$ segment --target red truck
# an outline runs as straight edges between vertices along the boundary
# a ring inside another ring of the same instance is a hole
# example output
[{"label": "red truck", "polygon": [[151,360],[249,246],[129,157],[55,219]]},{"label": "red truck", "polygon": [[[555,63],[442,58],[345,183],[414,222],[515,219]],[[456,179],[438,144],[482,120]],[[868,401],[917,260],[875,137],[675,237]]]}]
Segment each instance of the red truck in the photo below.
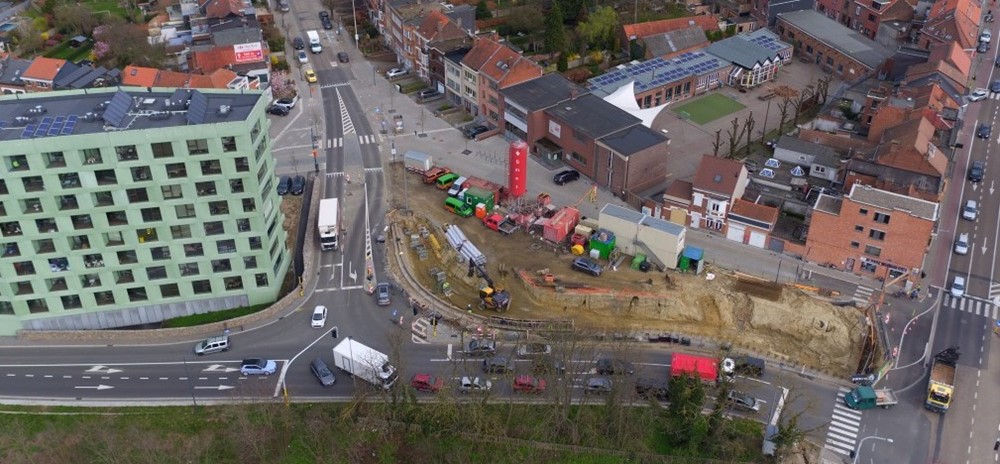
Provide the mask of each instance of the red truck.
[{"label": "red truck", "polygon": [[714,385],[718,380],[718,360],[713,358],[679,353],[673,354],[670,369],[670,376],[675,377],[686,376],[699,379],[701,382]]},{"label": "red truck", "polygon": [[500,213],[495,212],[484,216],[483,221],[484,225],[490,229],[494,230],[504,235],[509,235],[515,232],[520,226],[514,221]]},{"label": "red truck", "polygon": [[423,184],[434,184],[437,180],[437,179],[443,175],[451,172],[450,168],[435,166],[424,172],[423,177]]}]

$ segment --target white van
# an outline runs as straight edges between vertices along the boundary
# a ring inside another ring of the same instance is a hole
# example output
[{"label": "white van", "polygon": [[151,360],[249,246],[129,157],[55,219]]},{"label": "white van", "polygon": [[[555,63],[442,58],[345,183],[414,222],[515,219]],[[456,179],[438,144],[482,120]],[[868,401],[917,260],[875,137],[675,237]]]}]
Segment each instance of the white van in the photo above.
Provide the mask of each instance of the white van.
[{"label": "white van", "polygon": [[312,53],[317,54],[322,52],[322,46],[318,32],[314,30],[310,30],[306,33],[307,35],[310,49]]},{"label": "white van", "polygon": [[454,181],[448,191],[448,195],[454,197],[458,195],[458,193],[462,191],[464,183],[467,181],[467,177],[461,176],[456,180]]}]

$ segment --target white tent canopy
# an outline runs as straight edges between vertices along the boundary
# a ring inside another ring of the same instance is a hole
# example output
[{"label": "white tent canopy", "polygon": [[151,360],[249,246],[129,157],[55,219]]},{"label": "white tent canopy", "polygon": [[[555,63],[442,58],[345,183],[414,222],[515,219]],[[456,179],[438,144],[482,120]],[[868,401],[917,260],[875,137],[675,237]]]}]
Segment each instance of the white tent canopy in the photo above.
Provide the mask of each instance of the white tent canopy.
[{"label": "white tent canopy", "polygon": [[650,129],[653,122],[658,115],[669,103],[651,108],[641,109],[635,99],[634,84],[634,79],[623,85],[603,99],[621,109],[642,120],[643,125]]}]

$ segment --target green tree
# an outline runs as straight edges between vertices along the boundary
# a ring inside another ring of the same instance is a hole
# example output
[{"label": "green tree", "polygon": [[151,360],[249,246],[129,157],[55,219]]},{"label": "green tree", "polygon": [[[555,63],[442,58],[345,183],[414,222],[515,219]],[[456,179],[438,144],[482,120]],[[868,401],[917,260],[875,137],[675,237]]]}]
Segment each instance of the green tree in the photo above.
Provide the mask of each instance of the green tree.
[{"label": "green tree", "polygon": [[492,18],[492,14],[490,11],[486,0],[481,0],[476,4],[475,15],[476,20],[484,20]]},{"label": "green tree", "polygon": [[558,3],[553,3],[552,7],[549,13],[545,18],[545,30],[544,39],[546,50],[556,53],[560,53],[565,50],[567,43],[566,30],[563,18],[562,10]]},{"label": "green tree", "polygon": [[579,24],[577,30],[582,38],[593,48],[602,49],[608,49],[613,46],[614,38],[614,32],[619,24],[617,12],[610,6],[604,6],[599,8],[588,17],[587,21]]}]

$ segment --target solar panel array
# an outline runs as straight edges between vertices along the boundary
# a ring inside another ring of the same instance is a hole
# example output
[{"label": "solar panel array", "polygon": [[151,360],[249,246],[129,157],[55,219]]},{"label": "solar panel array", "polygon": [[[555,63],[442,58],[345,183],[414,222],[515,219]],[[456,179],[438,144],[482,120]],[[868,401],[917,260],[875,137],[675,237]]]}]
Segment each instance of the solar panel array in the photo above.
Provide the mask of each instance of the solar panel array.
[{"label": "solar panel array", "polygon": [[103,119],[106,123],[116,127],[122,127],[133,102],[131,96],[123,91],[120,90],[115,93],[103,115]]},{"label": "solar panel array", "polygon": [[591,84],[598,87],[610,87],[614,84],[629,80],[636,80],[635,87],[637,91],[644,91],[664,85],[692,75],[699,75],[716,69],[720,66],[718,58],[709,58],[705,52],[686,52],[673,59],[667,60],[656,58],[621,69],[590,79]]},{"label": "solar panel array", "polygon": [[753,38],[749,40],[750,42],[766,48],[771,51],[778,51],[785,47],[777,41],[772,37],[762,35]]},{"label": "solar panel array", "polygon": [[[78,119],[78,115],[71,115],[67,116],[45,117],[37,124],[28,124],[21,133],[20,138],[34,138],[50,136],[69,135],[73,133]],[[5,121],[0,127],[1,130],[6,127]]]}]

